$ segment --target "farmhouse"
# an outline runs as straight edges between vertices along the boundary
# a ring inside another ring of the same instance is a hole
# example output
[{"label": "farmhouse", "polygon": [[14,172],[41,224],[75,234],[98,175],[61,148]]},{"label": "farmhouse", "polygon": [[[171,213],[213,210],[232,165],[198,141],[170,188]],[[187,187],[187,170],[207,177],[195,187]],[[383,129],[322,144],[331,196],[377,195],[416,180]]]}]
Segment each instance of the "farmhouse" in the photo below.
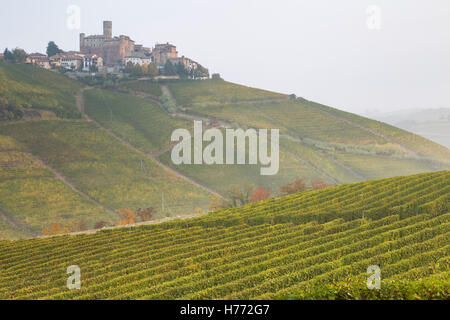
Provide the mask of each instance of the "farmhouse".
[{"label": "farmhouse", "polygon": [[135,53],[129,56],[125,57],[125,63],[126,65],[131,62],[133,64],[141,65],[142,66],[144,64],[150,64],[152,61],[152,59],[150,55],[142,52],[135,52]]},{"label": "farmhouse", "polygon": [[28,60],[29,63],[33,64],[45,69],[49,69],[51,68],[50,63],[50,61],[47,55],[39,53],[33,53],[29,55]]},{"label": "farmhouse", "polygon": [[95,54],[87,54],[83,56],[83,58],[82,71],[87,72],[97,72],[101,70],[103,66],[103,58]]}]

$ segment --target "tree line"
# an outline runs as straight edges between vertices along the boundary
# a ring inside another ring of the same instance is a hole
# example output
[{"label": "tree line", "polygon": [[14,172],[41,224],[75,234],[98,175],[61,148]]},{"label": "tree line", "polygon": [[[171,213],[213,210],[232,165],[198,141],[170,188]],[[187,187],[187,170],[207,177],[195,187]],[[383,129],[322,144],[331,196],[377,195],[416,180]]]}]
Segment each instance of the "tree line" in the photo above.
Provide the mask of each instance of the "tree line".
[{"label": "tree line", "polygon": [[145,63],[141,65],[139,64],[135,64],[130,61],[127,63],[124,69],[124,73],[136,76],[147,76],[154,77],[159,75],[170,76],[178,76],[183,79],[190,78],[194,78],[209,77],[209,70],[200,65],[198,65],[196,69],[192,69],[188,70],[183,63],[179,62],[174,65],[169,59],[163,67],[164,68],[159,69],[154,62],[147,64]]},{"label": "tree line", "polygon": [[[251,203],[267,200],[273,197],[272,191],[261,186],[256,187],[253,185],[246,182],[242,186],[232,185],[225,191],[226,200],[217,195],[210,196],[210,201],[209,210],[214,211],[222,209],[242,206]],[[319,190],[330,186],[320,179],[313,180],[308,187],[303,179],[298,177],[295,181],[279,186],[279,196],[285,196],[309,190]]]}]

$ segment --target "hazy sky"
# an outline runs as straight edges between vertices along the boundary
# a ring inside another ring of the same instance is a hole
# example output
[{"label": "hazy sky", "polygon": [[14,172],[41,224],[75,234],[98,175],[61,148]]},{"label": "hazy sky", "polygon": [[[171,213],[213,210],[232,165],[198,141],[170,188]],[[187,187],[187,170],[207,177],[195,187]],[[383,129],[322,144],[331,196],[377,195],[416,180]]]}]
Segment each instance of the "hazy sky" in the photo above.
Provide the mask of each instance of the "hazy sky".
[{"label": "hazy sky", "polygon": [[[157,42],[170,42],[176,45],[180,53],[200,62],[212,72],[218,72],[227,80],[256,87],[293,94],[345,110],[362,114],[369,110],[377,109],[384,111],[411,108],[429,108],[450,107],[450,1],[446,0],[340,0],[284,0],[269,1],[263,0],[173,0],[169,1],[135,0],[120,1],[48,0],[1,0],[0,5],[0,49],[21,47],[30,52],[44,52],[48,41],[53,40],[64,50],[77,50],[79,45],[79,33],[101,34],[103,20],[113,20],[113,35],[124,34],[147,46],[152,46]],[[77,5],[81,10],[80,30],[72,30],[67,27],[69,5]],[[374,4],[380,11],[369,9]]]}]

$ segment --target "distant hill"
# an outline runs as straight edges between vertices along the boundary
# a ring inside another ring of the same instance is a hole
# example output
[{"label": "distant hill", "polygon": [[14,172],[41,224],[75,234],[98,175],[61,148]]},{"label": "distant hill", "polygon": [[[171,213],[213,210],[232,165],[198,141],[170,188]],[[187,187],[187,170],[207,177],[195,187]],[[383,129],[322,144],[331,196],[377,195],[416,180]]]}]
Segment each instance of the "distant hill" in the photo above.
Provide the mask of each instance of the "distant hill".
[{"label": "distant hill", "polygon": [[[0,99],[7,102],[2,107],[4,117],[0,123],[0,238],[13,238],[39,235],[43,229],[56,225],[64,232],[81,223],[90,230],[98,223],[112,225],[120,222],[119,209],[137,210],[151,207],[155,210],[154,219],[203,213],[207,213],[211,194],[225,195],[231,185],[242,185],[248,183],[271,189],[275,197],[279,192],[279,186],[303,177],[307,186],[319,179],[330,185],[450,169],[450,150],[426,139],[386,124],[295,97],[253,88],[220,80],[181,80],[164,82],[142,81],[122,81],[105,89],[86,87],[81,83],[59,74],[32,66],[0,63]],[[175,166],[170,159],[171,146],[170,135],[175,128],[185,128],[191,130],[195,119],[202,119],[209,127],[260,128],[280,128],[280,172],[273,176],[260,176],[259,166],[250,165]]]},{"label": "distant hill", "polygon": [[373,115],[372,118],[382,121],[422,136],[446,147],[450,149],[450,108],[441,108],[439,109],[407,110],[388,113],[378,113]]},{"label": "distant hill", "polygon": [[[450,273],[450,172],[446,171],[347,184],[316,191],[311,191],[208,214],[200,217],[144,226],[106,230],[95,233],[16,241],[0,241],[0,299],[287,299],[449,299]],[[81,290],[67,290],[67,266],[76,264],[81,268]],[[367,267],[377,265],[381,271],[381,290],[367,290]]]}]

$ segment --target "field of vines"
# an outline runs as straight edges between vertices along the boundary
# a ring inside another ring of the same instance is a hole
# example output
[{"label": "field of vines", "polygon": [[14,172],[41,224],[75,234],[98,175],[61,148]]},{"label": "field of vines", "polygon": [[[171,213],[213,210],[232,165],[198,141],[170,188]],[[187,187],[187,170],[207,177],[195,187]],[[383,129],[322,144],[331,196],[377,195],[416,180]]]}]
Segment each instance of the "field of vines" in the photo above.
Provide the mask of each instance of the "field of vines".
[{"label": "field of vines", "polygon": [[78,82],[71,80],[64,76],[32,65],[5,63],[0,61],[0,104],[8,105],[11,113],[16,113],[23,111],[32,111],[45,110],[50,111],[59,117],[68,118],[79,118],[80,114],[76,108],[74,95],[81,85]]},{"label": "field of vines", "polygon": [[157,104],[149,100],[128,95],[104,90],[94,89],[85,91],[85,110],[87,114],[107,128],[129,141],[134,145],[139,147],[146,152],[154,152],[166,147],[170,144],[170,138],[173,131],[178,128],[192,129],[192,123],[171,117]]},{"label": "field of vines", "polygon": [[189,107],[195,105],[200,106],[206,104],[211,104],[242,101],[266,99],[286,99],[287,96],[279,93],[253,88],[221,80],[205,80],[199,81],[185,80],[183,81],[169,82],[169,87],[179,106]]},{"label": "field of vines", "polygon": [[357,123],[382,134],[388,137],[394,141],[403,145],[413,150],[417,151],[420,155],[441,160],[449,164],[450,153],[449,149],[446,148],[421,136],[409,132],[382,122],[370,119],[351,113],[343,111],[316,103],[310,101],[302,100],[302,104],[314,108],[318,109],[347,120]]},{"label": "field of vines", "polygon": [[[343,298],[366,299],[394,298],[413,299],[449,299],[450,223],[450,171],[439,172],[346,184],[317,191],[309,191],[233,209],[222,210],[200,217],[151,225],[100,231],[94,234],[0,242],[0,298],[5,299],[303,299],[316,298],[339,299]],[[379,265],[382,277],[382,290],[373,292],[364,287],[367,277],[366,270],[369,265]],[[66,286],[67,266],[78,265],[81,272],[81,290],[69,290]]]},{"label": "field of vines", "polygon": [[128,81],[121,83],[118,87],[118,89],[129,91],[127,90],[143,92],[151,95],[155,97],[160,97],[162,94],[161,88],[159,83],[154,81],[148,80],[139,80],[135,81]]},{"label": "field of vines", "polygon": [[[279,191],[279,186],[293,181],[294,178],[300,177],[309,182],[317,177],[315,172],[311,170],[311,167],[298,159],[290,153],[285,148],[280,148],[279,155],[279,170],[277,174],[272,176],[263,176],[260,172],[260,167],[267,167],[260,164],[232,165],[223,164],[203,165],[185,165],[187,164],[174,165],[171,158],[171,150],[167,151],[159,157],[160,161],[187,176],[219,192],[225,193],[229,189],[231,185],[244,185],[246,182],[272,190],[276,193]],[[324,181],[330,184],[334,183],[323,176]],[[246,150],[246,159],[248,159],[248,150]]]},{"label": "field of vines", "polygon": [[53,174],[31,155],[25,151],[24,147],[16,142],[11,138],[0,135],[0,211],[13,223],[9,223],[0,217],[0,238],[8,239],[39,235],[44,227],[48,226],[52,223],[66,224],[77,221],[85,221],[88,226],[93,226],[94,222],[101,220],[113,223],[118,219],[106,211],[100,206],[92,202],[75,192],[62,182],[55,178]]},{"label": "field of vines", "polygon": [[[32,154],[36,156],[65,176],[82,191],[99,202],[115,210],[122,208],[135,209],[153,207],[158,211],[158,218],[167,214],[191,214],[196,207],[206,208],[209,202],[208,193],[171,173],[165,170],[153,161],[112,137],[94,125],[86,121],[70,120],[59,120],[57,121],[41,121],[23,122],[0,125],[0,134],[6,135],[13,138],[24,146]],[[165,196],[166,212],[162,212],[162,196]],[[33,191],[39,195],[39,187]]]},{"label": "field of vines", "polygon": [[375,143],[382,144],[387,142],[382,138],[356,127],[322,113],[319,111],[296,102],[287,100],[282,102],[247,103],[243,102],[241,103],[214,105],[205,107],[194,107],[192,110],[197,113],[203,114],[236,123],[245,126],[260,128],[279,128],[281,133],[289,134],[300,137],[338,143],[349,143],[362,145]]},{"label": "field of vines", "polygon": [[392,158],[374,155],[366,155],[337,152],[332,154],[334,157],[366,178],[371,179],[413,174],[417,172],[427,172],[434,164],[427,161],[414,159],[404,159]]}]

